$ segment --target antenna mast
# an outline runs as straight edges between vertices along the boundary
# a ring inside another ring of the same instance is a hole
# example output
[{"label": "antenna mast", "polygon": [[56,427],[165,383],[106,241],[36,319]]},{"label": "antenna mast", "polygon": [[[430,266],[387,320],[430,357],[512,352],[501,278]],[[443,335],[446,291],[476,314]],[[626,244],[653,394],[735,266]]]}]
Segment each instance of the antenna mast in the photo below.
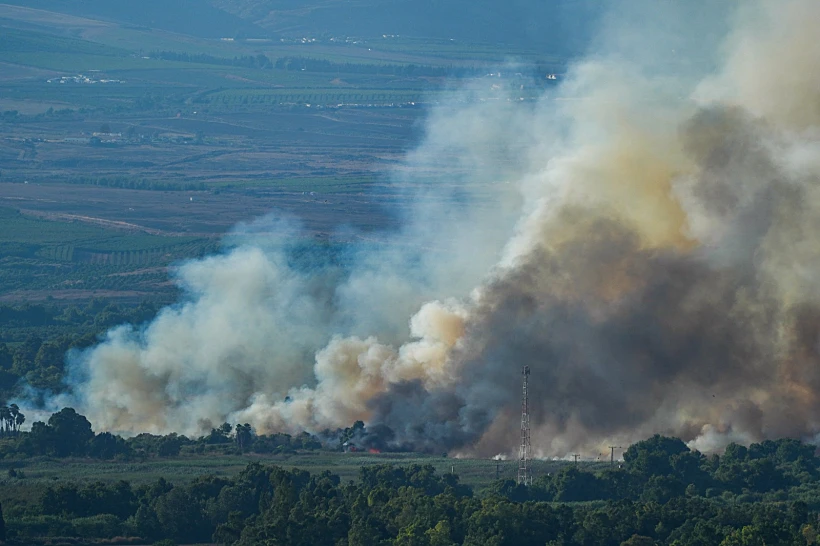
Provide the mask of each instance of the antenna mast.
[{"label": "antenna mast", "polygon": [[521,435],[521,440],[519,454],[518,484],[529,485],[532,483],[532,477],[529,465],[531,452],[530,437],[529,409],[528,404],[528,378],[530,374],[530,367],[525,365],[522,369],[523,381],[522,404]]},{"label": "antenna mast", "polygon": [[611,453],[610,462],[610,466],[614,466],[614,450],[617,449],[622,449],[622,446],[609,446]]}]

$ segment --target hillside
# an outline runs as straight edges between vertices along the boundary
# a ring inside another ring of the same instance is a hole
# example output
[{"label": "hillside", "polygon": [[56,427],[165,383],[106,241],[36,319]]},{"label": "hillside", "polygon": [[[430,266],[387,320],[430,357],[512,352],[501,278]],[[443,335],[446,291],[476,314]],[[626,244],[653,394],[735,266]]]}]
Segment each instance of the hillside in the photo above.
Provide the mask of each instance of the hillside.
[{"label": "hillside", "polygon": [[586,43],[593,22],[604,3],[587,0],[557,0],[542,2],[485,0],[440,2],[436,0],[332,0],[323,2],[311,1],[307,2],[271,0],[212,0],[213,5],[247,19],[275,33],[326,33],[359,36],[394,34],[406,36],[512,45],[520,47],[539,47],[561,52],[576,51]]},{"label": "hillside", "polygon": [[386,35],[477,43],[488,43],[562,54],[579,52],[587,42],[595,19],[602,10],[602,2],[593,0],[557,0],[535,3],[522,0],[486,0],[441,2],[437,0],[259,0],[145,0],[137,3],[123,0],[7,0],[8,4],[168,31],[204,38],[239,37],[372,37]]},{"label": "hillside", "polygon": [[204,1],[192,0],[141,0],[137,2],[125,0],[8,0],[2,3],[96,19],[111,21],[137,27],[144,27],[168,31],[205,38],[217,38],[240,35],[256,36],[265,32],[250,22],[211,5]]}]

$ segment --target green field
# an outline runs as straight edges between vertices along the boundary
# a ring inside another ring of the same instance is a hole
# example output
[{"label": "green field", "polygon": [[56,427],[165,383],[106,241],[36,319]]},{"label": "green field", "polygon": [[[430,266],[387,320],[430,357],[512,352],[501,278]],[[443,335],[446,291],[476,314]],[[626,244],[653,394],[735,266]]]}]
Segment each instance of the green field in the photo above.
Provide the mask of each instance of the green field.
[{"label": "green field", "polygon": [[[22,461],[0,461],[0,502],[4,507],[29,502],[37,497],[45,488],[68,481],[76,483],[92,483],[98,481],[109,483],[125,480],[136,486],[150,484],[162,477],[177,485],[186,485],[199,477],[210,475],[233,478],[253,462],[290,469],[302,469],[314,474],[328,470],[345,481],[358,479],[360,469],[365,466],[388,464],[402,466],[431,464],[439,474],[455,472],[462,482],[479,491],[495,481],[497,468],[499,479],[517,479],[518,460],[499,461],[483,459],[461,459],[409,453],[393,453],[371,454],[316,451],[276,456],[246,455],[196,455],[149,459],[144,462],[111,462],[88,459],[67,459],[35,458]],[[553,474],[574,463],[565,461],[536,461],[531,462],[534,476]],[[595,463],[581,462],[579,467],[589,471],[599,471],[608,467],[608,463]],[[6,475],[9,467],[23,473],[24,478],[11,478]]]},{"label": "green field", "polygon": [[[43,485],[64,479],[85,482],[98,481],[114,482],[123,479],[136,484],[150,483],[161,477],[185,484],[202,475],[234,476],[253,462],[290,469],[296,467],[316,474],[328,470],[345,480],[356,480],[361,466],[391,464],[399,466],[432,464],[441,474],[455,470],[463,482],[479,489],[495,481],[497,463],[500,479],[516,479],[518,460],[497,461],[485,459],[451,458],[413,453],[346,453],[314,451],[288,455],[269,456],[257,455],[190,455],[164,459],[149,459],[144,462],[107,462],[88,459],[37,459],[0,463],[3,472],[12,467],[24,471],[26,483]],[[570,461],[546,461],[536,460],[532,463],[534,475],[545,475],[575,464]],[[579,466],[586,470],[597,471],[609,467],[608,463],[580,462]],[[0,482],[5,486],[24,483],[3,476]]]},{"label": "green field", "polygon": [[214,252],[218,243],[212,239],[197,237],[174,237],[133,232],[126,230],[100,227],[80,221],[53,221],[23,214],[14,209],[0,207],[0,284],[7,290],[34,289],[56,291],[63,289],[120,290],[129,288],[148,290],[150,286],[166,283],[167,273],[161,268],[140,273],[142,269],[168,265],[178,260]]},{"label": "green field", "polygon": [[58,248],[70,243],[79,247],[104,252],[109,251],[162,249],[179,245],[186,245],[196,240],[195,238],[181,238],[129,233],[95,226],[80,222],[64,222],[52,221],[27,215],[15,209],[0,207],[0,245],[30,244],[43,248]]}]

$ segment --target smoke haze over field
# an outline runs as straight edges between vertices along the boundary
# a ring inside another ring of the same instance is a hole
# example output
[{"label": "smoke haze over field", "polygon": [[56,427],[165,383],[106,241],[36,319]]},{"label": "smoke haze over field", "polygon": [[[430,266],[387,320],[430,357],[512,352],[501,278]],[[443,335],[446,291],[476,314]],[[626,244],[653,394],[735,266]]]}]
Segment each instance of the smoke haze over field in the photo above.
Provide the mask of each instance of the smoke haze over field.
[{"label": "smoke haze over field", "polygon": [[423,193],[393,245],[359,251],[349,270],[294,268],[285,249],[266,240],[263,232],[297,230],[295,224],[266,218],[238,229],[235,246],[223,254],[185,264],[175,273],[187,296],[143,329],[125,326],[112,330],[100,345],[72,357],[72,394],[52,402],[73,405],[100,430],[199,433],[222,421],[251,423],[259,432],[312,430],[350,426],[356,419],[389,428],[395,445],[486,456],[510,451],[517,437],[521,366],[531,366],[533,448],[541,454],[562,456],[571,451],[636,440],[656,432],[678,435],[699,449],[716,449],[729,442],[788,436],[814,440],[820,432],[820,121],[820,46],[814,37],[820,6],[815,0],[749,0],[735,13],[702,19],[728,21],[725,39],[712,58],[701,58],[711,35],[681,16],[674,2],[641,21],[641,33],[626,15],[611,18],[593,56],[573,67],[561,89],[533,104],[508,101],[462,101],[432,112],[423,143],[409,156],[397,179],[435,168],[450,173],[441,186]]}]

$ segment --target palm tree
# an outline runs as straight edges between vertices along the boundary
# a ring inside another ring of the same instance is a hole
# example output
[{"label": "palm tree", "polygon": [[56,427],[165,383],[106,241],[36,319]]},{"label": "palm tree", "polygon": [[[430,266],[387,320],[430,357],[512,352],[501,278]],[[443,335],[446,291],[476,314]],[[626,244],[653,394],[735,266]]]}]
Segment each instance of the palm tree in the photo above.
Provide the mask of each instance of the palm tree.
[{"label": "palm tree", "polygon": [[3,405],[4,406],[0,406],[0,434],[8,431],[8,422],[10,415],[10,411],[7,406]]},{"label": "palm tree", "polygon": [[235,440],[240,449],[243,450],[248,447],[252,439],[252,427],[248,424],[236,424],[236,435]]},{"label": "palm tree", "polygon": [[16,432],[16,418],[19,413],[19,406],[13,403],[9,407],[9,412],[10,414],[8,419],[10,426],[12,432]]},{"label": "palm tree", "polygon": [[17,431],[19,435],[20,428],[25,421],[25,416],[22,412],[18,412],[15,421],[16,421]]}]

